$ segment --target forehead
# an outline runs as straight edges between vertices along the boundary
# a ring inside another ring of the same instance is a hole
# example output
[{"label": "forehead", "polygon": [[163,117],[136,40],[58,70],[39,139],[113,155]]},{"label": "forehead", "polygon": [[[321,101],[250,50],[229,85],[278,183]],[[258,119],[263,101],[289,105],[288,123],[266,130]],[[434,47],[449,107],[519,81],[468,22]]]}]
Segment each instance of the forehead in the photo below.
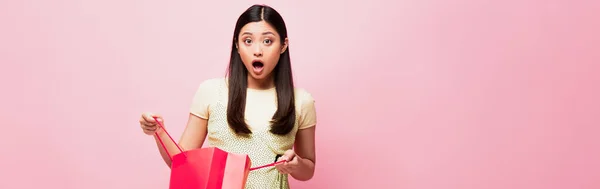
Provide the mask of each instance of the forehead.
[{"label": "forehead", "polygon": [[271,33],[275,35],[278,35],[275,29],[271,25],[264,21],[259,21],[261,22],[251,22],[242,27],[241,32],[240,30],[240,35],[246,35],[250,34],[255,35],[261,35],[264,33]]}]

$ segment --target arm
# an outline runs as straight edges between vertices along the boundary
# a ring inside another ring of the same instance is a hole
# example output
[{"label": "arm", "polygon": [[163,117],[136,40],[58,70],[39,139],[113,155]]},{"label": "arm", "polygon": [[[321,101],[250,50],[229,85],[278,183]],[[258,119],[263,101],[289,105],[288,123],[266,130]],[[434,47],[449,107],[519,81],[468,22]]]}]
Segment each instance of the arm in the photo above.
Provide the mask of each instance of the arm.
[{"label": "arm", "polygon": [[[184,150],[194,149],[202,147],[204,141],[207,133],[207,120],[194,115],[190,114],[186,127],[179,142],[180,147]],[[169,138],[167,134],[161,130],[162,131],[158,131],[158,137],[160,137],[168,150],[169,154],[174,155],[180,153],[179,149],[175,145]],[[161,144],[156,135],[154,135],[155,141],[156,139],[156,144],[163,159],[168,166],[171,167],[171,160],[163,148]]]},{"label": "arm", "polygon": [[316,155],[315,150],[315,126],[304,129],[298,131],[296,138],[296,141],[294,146],[294,150],[297,156],[298,160],[298,166],[296,170],[290,174],[293,178],[297,180],[304,181],[310,180],[313,176],[315,171]]},{"label": "arm", "polygon": [[294,146],[294,150],[292,152],[296,154],[292,160],[297,159],[297,164],[295,170],[289,173],[295,180],[305,181],[309,180],[313,177],[315,170],[316,157],[315,146],[315,134],[317,119],[315,105],[315,101],[311,94],[305,91],[302,95],[303,99],[301,107],[299,123],[299,129],[296,135]]},{"label": "arm", "polygon": [[[215,97],[215,86],[213,80],[208,80],[201,83],[197,89],[193,97],[188,120],[186,127],[179,141],[179,144],[183,151],[202,147],[207,135],[207,127],[209,115],[209,106]],[[158,131],[160,137],[168,150],[169,154],[174,155],[180,153],[179,149],[173,143],[165,132]],[[171,160],[161,145],[155,134],[155,139],[161,155],[166,164],[171,168]]]}]

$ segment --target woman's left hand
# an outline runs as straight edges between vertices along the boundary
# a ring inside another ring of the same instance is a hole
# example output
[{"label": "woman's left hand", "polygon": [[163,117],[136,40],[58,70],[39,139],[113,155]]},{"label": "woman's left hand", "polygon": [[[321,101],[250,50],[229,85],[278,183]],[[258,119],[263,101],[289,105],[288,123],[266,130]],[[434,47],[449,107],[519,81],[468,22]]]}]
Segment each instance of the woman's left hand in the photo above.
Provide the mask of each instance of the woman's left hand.
[{"label": "woman's left hand", "polygon": [[282,157],[280,157],[278,161],[285,160],[287,160],[287,162],[280,163],[276,165],[277,170],[281,173],[284,174],[290,174],[292,173],[298,168],[301,157],[297,156],[295,152],[292,150],[287,150]]}]

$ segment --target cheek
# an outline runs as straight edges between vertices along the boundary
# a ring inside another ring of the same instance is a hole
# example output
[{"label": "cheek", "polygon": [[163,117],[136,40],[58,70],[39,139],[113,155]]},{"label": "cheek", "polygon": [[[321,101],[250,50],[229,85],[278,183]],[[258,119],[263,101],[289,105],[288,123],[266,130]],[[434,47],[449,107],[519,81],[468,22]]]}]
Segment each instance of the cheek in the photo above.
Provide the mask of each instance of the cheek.
[{"label": "cheek", "polygon": [[275,67],[277,64],[279,60],[280,56],[280,51],[276,50],[278,51],[273,51],[269,53],[267,57],[264,58],[268,58],[269,62],[272,67]]},{"label": "cheek", "polygon": [[243,62],[245,63],[249,61],[252,61],[253,57],[253,54],[248,51],[248,50],[244,48],[240,48],[238,51],[238,53]]}]

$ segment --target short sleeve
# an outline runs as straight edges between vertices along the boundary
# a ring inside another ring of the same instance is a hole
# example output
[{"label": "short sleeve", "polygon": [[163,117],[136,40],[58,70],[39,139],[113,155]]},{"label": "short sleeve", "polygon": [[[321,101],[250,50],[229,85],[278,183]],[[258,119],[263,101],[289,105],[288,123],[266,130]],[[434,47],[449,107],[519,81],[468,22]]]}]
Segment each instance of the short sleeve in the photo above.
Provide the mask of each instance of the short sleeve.
[{"label": "short sleeve", "polygon": [[209,115],[209,105],[210,105],[213,98],[214,92],[213,86],[211,81],[209,80],[202,82],[197,89],[193,97],[192,102],[190,109],[190,113],[194,115],[204,119],[208,119]]},{"label": "short sleeve", "polygon": [[299,129],[304,129],[312,127],[316,125],[317,119],[315,105],[315,101],[311,94],[307,92],[305,92],[301,101],[302,102],[301,107],[301,109],[299,121]]}]

